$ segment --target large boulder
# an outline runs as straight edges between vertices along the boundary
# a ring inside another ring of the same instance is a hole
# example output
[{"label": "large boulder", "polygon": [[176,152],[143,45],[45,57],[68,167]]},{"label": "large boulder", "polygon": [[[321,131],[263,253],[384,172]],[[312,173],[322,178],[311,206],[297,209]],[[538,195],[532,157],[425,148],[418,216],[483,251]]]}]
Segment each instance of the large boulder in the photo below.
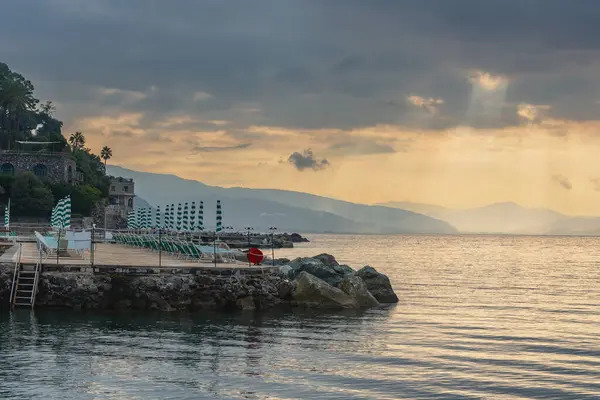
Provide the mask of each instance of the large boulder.
[{"label": "large boulder", "polygon": [[398,303],[398,298],[392,288],[390,280],[387,276],[376,271],[373,267],[366,266],[356,272],[356,275],[364,281],[369,292],[381,303]]},{"label": "large boulder", "polygon": [[333,267],[334,266],[338,266],[339,264],[335,258],[335,257],[331,255],[326,253],[323,253],[316,256],[314,256],[311,258],[321,261],[324,265]]},{"label": "large boulder", "polygon": [[331,286],[326,282],[302,270],[295,281],[296,285],[292,296],[295,304],[313,308],[326,308],[333,309],[358,308],[359,304],[354,298],[345,293],[341,290]]},{"label": "large boulder", "polygon": [[355,273],[350,267],[343,265],[331,265],[327,265],[315,258],[297,258],[290,263],[291,271],[289,271],[288,275],[290,279],[294,279],[302,272],[306,272],[323,280],[334,287],[338,287],[345,275]]},{"label": "large boulder", "polygon": [[347,294],[356,300],[356,301],[360,307],[373,307],[379,305],[378,301],[369,291],[364,281],[360,277],[353,274],[348,276],[344,277],[340,284],[340,289]]}]

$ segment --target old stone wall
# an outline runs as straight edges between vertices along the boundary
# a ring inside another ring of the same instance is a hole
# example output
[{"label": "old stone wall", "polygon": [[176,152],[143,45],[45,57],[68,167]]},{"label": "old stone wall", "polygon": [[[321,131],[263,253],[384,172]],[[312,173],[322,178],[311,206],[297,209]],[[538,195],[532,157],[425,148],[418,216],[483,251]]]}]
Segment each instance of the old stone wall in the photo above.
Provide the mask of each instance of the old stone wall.
[{"label": "old stone wall", "polygon": [[61,153],[52,153],[44,154],[30,153],[4,152],[0,154],[0,173],[5,174],[17,174],[24,171],[30,171],[40,178],[47,179],[51,182],[56,183],[64,182],[67,183],[73,183],[76,178],[76,162],[70,155]]}]

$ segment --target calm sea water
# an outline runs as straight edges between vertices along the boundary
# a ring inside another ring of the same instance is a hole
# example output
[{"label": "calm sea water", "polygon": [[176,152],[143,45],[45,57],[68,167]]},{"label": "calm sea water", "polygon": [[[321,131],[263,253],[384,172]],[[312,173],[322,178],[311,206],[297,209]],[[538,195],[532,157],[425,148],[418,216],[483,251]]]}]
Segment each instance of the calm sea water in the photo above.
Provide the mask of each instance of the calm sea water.
[{"label": "calm sea water", "polygon": [[539,398],[572,399],[600,398],[600,238],[457,236],[313,236],[313,242],[292,250],[279,250],[275,256],[313,255],[325,251],[356,268],[368,263],[389,275],[401,301],[398,305],[357,312],[297,312],[241,313],[233,315],[205,314],[94,314],[69,312],[27,311],[0,315],[0,399],[211,399],[215,398],[332,399],[496,398],[505,399]]}]

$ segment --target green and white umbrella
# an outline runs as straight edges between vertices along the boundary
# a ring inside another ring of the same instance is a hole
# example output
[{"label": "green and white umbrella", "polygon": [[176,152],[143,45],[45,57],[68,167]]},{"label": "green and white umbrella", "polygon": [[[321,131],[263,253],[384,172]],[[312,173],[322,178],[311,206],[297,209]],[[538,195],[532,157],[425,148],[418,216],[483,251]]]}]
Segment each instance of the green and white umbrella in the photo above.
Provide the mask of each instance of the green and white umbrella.
[{"label": "green and white umbrella", "polygon": [[196,203],[194,200],[192,203],[191,201],[190,215],[190,219],[189,226],[191,231],[195,231],[197,230],[196,223]]},{"label": "green and white umbrella", "polygon": [[149,208],[144,208],[143,215],[143,228],[146,229],[150,228],[151,226],[151,209]]},{"label": "green and white umbrella", "polygon": [[161,217],[160,206],[157,206],[155,216],[155,227],[160,229],[161,227]]},{"label": "green and white umbrella", "polygon": [[221,204],[220,200],[217,200],[216,219],[216,231],[217,233],[222,231],[222,211]]},{"label": "green and white umbrella", "polygon": [[190,230],[188,222],[189,222],[188,208],[188,204],[186,201],[184,204],[182,218],[181,230],[186,232]]},{"label": "green and white umbrella", "polygon": [[168,229],[170,228],[170,209],[169,205],[167,205],[165,206],[163,228]]},{"label": "green and white umbrella", "polygon": [[165,220],[164,224],[166,229],[170,229],[172,228],[172,224],[171,222],[172,218],[172,214],[171,205],[167,205],[166,207],[165,216]]},{"label": "green and white umbrella", "polygon": [[200,201],[199,206],[198,213],[197,228],[199,231],[203,231],[204,230],[203,221],[203,213],[204,209],[203,205],[203,201]]},{"label": "green and white umbrella", "polygon": [[181,203],[178,203],[177,212],[177,216],[176,225],[175,229],[178,231],[181,231],[182,223],[182,208]]},{"label": "green and white umbrella", "polygon": [[127,217],[127,228],[131,230],[136,229],[138,229],[137,219],[136,216],[136,212],[132,210],[133,211],[129,211]]},{"label": "green and white umbrella", "polygon": [[10,224],[10,211],[11,201],[9,197],[8,203],[5,207],[4,218],[4,226],[5,228],[9,228]]},{"label": "green and white umbrella", "polygon": [[53,228],[64,229],[70,228],[71,218],[71,200],[70,196],[67,196],[59,201],[52,211],[51,220],[51,225]]}]

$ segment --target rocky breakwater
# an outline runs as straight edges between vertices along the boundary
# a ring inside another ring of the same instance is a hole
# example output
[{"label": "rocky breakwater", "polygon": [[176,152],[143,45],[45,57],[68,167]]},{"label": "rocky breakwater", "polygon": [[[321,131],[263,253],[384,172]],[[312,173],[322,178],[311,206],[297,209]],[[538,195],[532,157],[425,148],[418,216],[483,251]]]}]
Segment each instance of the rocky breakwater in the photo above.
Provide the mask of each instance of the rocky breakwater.
[{"label": "rocky breakwater", "polygon": [[[396,303],[398,299],[387,277],[368,266],[356,271],[346,265],[339,265],[333,256],[324,254],[311,258],[299,258],[275,269],[224,271],[204,267],[181,274],[132,275],[128,274],[95,274],[87,272],[42,272],[35,304],[37,308],[63,308],[79,310],[96,309],[133,309],[138,310],[153,309],[165,311],[186,310],[190,311],[205,310],[243,310],[266,309],[278,306],[318,308],[361,308],[377,306],[381,303]],[[0,306],[8,308],[14,267],[0,264]]]},{"label": "rocky breakwater", "polygon": [[376,306],[381,303],[397,303],[398,299],[387,276],[378,272],[370,266],[366,266],[357,271],[346,265],[340,265],[332,255],[323,254],[310,258],[298,258],[279,268],[283,278],[291,282],[292,289],[290,295],[290,303],[295,306],[301,306],[313,308],[359,308]]}]

